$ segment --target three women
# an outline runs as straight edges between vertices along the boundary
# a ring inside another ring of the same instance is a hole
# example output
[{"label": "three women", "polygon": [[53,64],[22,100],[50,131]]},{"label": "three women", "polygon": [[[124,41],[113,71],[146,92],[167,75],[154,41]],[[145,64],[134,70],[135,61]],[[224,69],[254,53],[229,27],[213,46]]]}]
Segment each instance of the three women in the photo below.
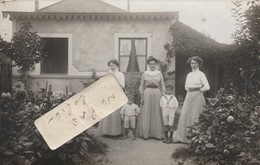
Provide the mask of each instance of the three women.
[{"label": "three women", "polygon": [[[141,112],[138,119],[137,128],[137,135],[146,139],[150,137],[160,139],[164,138],[162,117],[160,107],[160,99],[163,94],[164,96],[165,86],[163,77],[161,72],[157,70],[158,59],[151,57],[147,61],[148,67],[149,65],[149,70],[143,73],[141,83],[139,89],[141,96]],[[210,89],[208,81],[204,73],[199,70],[203,63],[203,60],[197,56],[192,56],[188,61],[191,67],[192,71],[187,76],[185,84],[185,88],[187,93],[183,106],[180,117],[177,129],[174,133],[173,140],[185,143],[190,142],[187,138],[188,127],[192,125],[198,121],[199,116],[202,111],[205,104],[205,99],[202,93]],[[102,134],[113,135],[118,135],[122,133],[122,129],[120,119],[120,112],[116,111],[104,119],[100,123],[99,130]],[[118,80],[122,87],[124,88],[125,81],[123,73],[119,72],[118,69],[119,64],[116,60],[112,61],[112,59],[108,64],[110,67],[112,72]]]}]

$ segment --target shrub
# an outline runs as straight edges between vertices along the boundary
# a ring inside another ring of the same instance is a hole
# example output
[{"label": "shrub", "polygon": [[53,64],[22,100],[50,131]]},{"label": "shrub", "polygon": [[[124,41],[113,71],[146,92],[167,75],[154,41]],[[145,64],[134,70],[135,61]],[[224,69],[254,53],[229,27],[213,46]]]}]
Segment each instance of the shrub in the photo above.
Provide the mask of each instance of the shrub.
[{"label": "shrub", "polygon": [[188,137],[191,141],[188,148],[196,157],[201,164],[205,164],[207,162],[216,162],[222,165],[236,165],[260,165],[260,122],[259,120],[260,112],[259,108],[260,102],[259,96],[246,96],[228,95],[224,95],[215,106],[207,106],[205,111],[201,115],[198,123],[191,127],[189,131]]},{"label": "shrub", "polygon": [[140,106],[140,102],[141,98],[139,91],[139,87],[141,82],[141,78],[143,73],[141,72],[128,72],[124,73],[125,75],[125,83],[126,81],[125,87],[125,91],[127,95],[129,94],[133,96],[134,98],[134,103],[138,105],[139,106]]},{"label": "shrub", "polygon": [[[3,164],[33,164],[37,165],[54,164],[69,164],[73,165],[88,164],[95,164],[94,159],[90,154],[97,153],[105,153],[106,146],[97,140],[91,135],[86,132],[82,133],[70,141],[54,151],[50,150],[34,125],[34,121],[41,116],[62,102],[66,99],[60,92],[53,92],[54,96],[48,97],[45,91],[35,92],[28,92],[24,90],[22,85],[15,85],[13,96],[10,98],[1,98],[1,105],[3,113],[0,114],[2,119],[2,130],[0,136],[0,162]],[[23,96],[25,91],[27,95]]]}]

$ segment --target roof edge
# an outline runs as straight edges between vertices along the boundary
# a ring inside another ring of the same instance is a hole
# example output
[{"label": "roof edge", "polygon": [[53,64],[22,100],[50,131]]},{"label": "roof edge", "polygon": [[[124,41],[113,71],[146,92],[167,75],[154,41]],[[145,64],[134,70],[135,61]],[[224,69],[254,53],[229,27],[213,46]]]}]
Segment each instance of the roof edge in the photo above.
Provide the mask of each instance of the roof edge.
[{"label": "roof edge", "polygon": [[[47,11],[43,11],[53,6],[60,5],[58,4],[63,3],[63,0],[60,0],[60,1],[53,4],[40,9],[34,12],[45,12]],[[106,5],[107,5],[114,8],[118,10],[121,10],[121,12],[127,12],[127,11],[120,8],[112,5],[108,3],[101,0],[98,1],[100,1]]]},{"label": "roof edge", "polygon": [[8,18],[8,14],[10,16],[9,20],[16,19],[173,19],[173,18],[177,20],[179,19],[179,13],[177,12],[123,12],[103,13],[90,13],[86,12],[82,13],[56,12],[20,12],[6,11],[2,11],[4,18]]}]

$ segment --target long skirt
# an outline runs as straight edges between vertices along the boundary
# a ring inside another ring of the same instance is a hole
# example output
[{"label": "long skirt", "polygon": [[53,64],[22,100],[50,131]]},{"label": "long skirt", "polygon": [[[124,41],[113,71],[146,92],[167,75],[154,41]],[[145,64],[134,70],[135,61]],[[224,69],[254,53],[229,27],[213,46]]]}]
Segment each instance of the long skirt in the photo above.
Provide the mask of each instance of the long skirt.
[{"label": "long skirt", "polygon": [[146,88],[144,94],[144,102],[142,106],[141,105],[141,110],[137,123],[137,129],[136,134],[141,137],[145,138],[152,137],[159,139],[165,138],[164,137],[163,131],[163,127],[162,114],[160,108],[160,103],[161,93],[159,89],[157,88]]},{"label": "long skirt", "polygon": [[123,130],[121,120],[120,113],[120,109],[117,110],[106,117],[100,121],[98,129],[98,134],[101,135],[110,135],[114,136],[122,134]]},{"label": "long skirt", "polygon": [[183,108],[182,108],[178,124],[177,129],[174,133],[173,135],[173,139],[174,141],[178,141],[184,143],[189,143],[190,141],[187,137],[188,132],[189,128],[187,127],[192,126],[196,121],[197,123],[200,115],[200,114],[204,108],[205,102],[205,100],[203,94],[199,91],[194,91],[192,92],[188,92],[184,101]]}]

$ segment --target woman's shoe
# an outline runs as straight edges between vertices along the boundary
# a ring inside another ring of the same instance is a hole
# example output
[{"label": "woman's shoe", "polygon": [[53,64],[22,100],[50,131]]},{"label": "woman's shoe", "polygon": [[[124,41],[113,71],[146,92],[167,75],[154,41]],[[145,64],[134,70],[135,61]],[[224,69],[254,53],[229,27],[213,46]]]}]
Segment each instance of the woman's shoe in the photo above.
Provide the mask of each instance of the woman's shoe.
[{"label": "woman's shoe", "polygon": [[166,137],[163,141],[163,143],[167,143],[168,139]]},{"label": "woman's shoe", "polygon": [[167,144],[169,144],[173,142],[172,138],[170,138],[167,140]]}]

